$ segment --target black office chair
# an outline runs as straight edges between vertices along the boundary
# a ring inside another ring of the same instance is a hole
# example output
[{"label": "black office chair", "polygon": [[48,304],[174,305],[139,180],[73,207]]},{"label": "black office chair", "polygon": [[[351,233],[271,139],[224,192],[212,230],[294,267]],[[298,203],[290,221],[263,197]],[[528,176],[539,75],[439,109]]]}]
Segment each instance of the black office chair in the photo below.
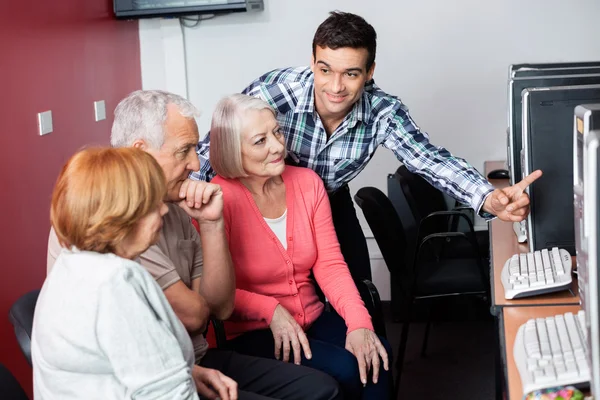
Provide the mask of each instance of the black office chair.
[{"label": "black office chair", "polygon": [[9,313],[9,319],[14,328],[16,338],[21,349],[30,366],[32,365],[31,356],[31,337],[34,313],[37,300],[39,295],[40,289],[38,289],[27,293],[19,298],[11,307]]},{"label": "black office chair", "polygon": [[25,392],[16,379],[12,374],[4,365],[0,364],[0,388],[1,398],[4,400],[29,400],[29,399]]},{"label": "black office chair", "polygon": [[[450,232],[429,234],[417,243],[415,254],[411,257],[408,252],[406,233],[399,217],[391,202],[383,192],[374,187],[364,187],[357,192],[355,200],[362,210],[384,258],[392,280],[398,284],[402,291],[407,319],[404,323],[396,362],[397,376],[395,392],[398,393],[409,330],[411,312],[414,303],[419,300],[443,298],[448,296],[467,295],[477,295],[489,298],[488,279],[477,245],[472,238],[460,232]],[[473,254],[470,258],[446,257],[443,250],[447,239],[465,241]],[[429,319],[424,335],[421,354],[425,355],[430,327]]]},{"label": "black office chair", "polygon": [[[421,239],[429,234],[440,232],[454,232],[459,231],[459,222],[468,219],[467,226],[467,235],[473,235],[477,243],[481,255],[485,260],[489,260],[489,231],[474,231],[472,227],[474,223],[474,210],[470,207],[462,206],[458,203],[450,210],[447,204],[443,193],[430,184],[422,177],[409,171],[406,166],[401,165],[393,175],[399,183],[406,200],[418,226],[421,225],[419,233]],[[446,247],[446,254],[450,257],[462,257],[472,252],[468,243],[461,241]],[[442,218],[436,217],[427,219],[427,216],[445,215],[449,218]],[[418,239],[409,237],[409,241],[414,245]],[[428,222],[423,223],[424,219]]]}]

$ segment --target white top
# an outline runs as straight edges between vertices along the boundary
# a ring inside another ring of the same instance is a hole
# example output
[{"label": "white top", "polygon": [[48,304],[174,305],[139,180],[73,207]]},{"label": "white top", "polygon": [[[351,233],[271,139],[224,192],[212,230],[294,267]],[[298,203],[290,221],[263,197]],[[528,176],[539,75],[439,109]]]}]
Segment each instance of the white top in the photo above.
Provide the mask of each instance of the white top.
[{"label": "white top", "polygon": [[99,399],[199,399],[190,371],[194,364],[194,350],[188,334],[170,306],[162,291],[150,274],[137,263],[114,255],[63,249],[57,259],[40,292],[35,311],[32,336],[32,355],[35,399]]},{"label": "white top", "polygon": [[275,234],[281,243],[283,247],[287,250],[286,228],[287,224],[287,208],[280,217],[273,219],[263,217],[266,222],[271,229]]}]

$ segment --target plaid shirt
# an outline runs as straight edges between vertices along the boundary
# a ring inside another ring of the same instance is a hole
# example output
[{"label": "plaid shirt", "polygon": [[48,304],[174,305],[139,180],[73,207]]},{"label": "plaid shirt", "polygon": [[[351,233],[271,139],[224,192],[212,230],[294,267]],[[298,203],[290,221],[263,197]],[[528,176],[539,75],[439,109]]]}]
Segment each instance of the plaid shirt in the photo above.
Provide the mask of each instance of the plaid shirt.
[{"label": "plaid shirt", "polygon": [[[278,121],[285,135],[289,158],[296,165],[313,169],[323,180],[328,192],[335,191],[350,181],[362,171],[380,145],[390,149],[409,170],[422,176],[432,185],[479,212],[487,195],[493,191],[493,187],[470,165],[463,159],[453,156],[445,149],[431,144],[427,134],[419,129],[412,119],[406,106],[397,97],[384,93],[372,80],[366,83],[362,96],[329,139],[314,105],[314,76],[309,67],[276,69],[255,80],[242,93],[262,98],[278,111]],[[209,180],[215,175],[208,161],[210,133],[198,145],[197,150],[202,166],[200,171],[191,175],[193,179]]]}]

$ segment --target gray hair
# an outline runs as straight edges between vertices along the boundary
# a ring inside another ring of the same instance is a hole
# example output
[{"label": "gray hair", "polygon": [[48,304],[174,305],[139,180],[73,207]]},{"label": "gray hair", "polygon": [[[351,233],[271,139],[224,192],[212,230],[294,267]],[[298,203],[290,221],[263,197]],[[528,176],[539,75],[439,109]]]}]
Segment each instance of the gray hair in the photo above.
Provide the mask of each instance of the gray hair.
[{"label": "gray hair", "polygon": [[244,114],[250,110],[259,110],[269,109],[276,117],[276,112],[268,103],[261,99],[243,94],[234,94],[221,99],[217,104],[212,119],[210,133],[210,150],[209,154],[211,166],[217,174],[223,177],[232,179],[247,176],[242,164],[241,145],[241,139]]},{"label": "gray hair", "polygon": [[164,144],[165,135],[164,126],[167,116],[167,106],[171,104],[175,105],[182,116],[190,119],[200,115],[198,109],[188,100],[178,95],[164,91],[156,90],[139,90],[131,93],[118,104],[114,113],[114,120],[111,132],[111,146],[116,147],[124,147],[131,146],[136,140],[143,139],[151,148],[158,149]]}]

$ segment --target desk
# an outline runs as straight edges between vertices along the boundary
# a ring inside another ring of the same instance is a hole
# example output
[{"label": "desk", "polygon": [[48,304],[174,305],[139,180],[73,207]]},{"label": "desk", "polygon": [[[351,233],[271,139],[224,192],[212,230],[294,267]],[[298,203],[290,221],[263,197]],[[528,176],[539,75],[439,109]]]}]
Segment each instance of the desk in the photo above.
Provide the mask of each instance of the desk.
[{"label": "desk", "polygon": [[503,358],[504,375],[507,377],[508,385],[507,400],[522,399],[523,394],[520,376],[513,357],[513,347],[517,331],[519,327],[530,319],[535,318],[541,318],[569,312],[576,313],[581,309],[579,306],[556,306],[540,307],[535,306],[531,307],[508,307],[503,310],[501,325],[502,346],[501,350]]},{"label": "desk", "polygon": [[[561,291],[539,296],[513,300],[506,300],[504,297],[504,289],[500,278],[502,269],[506,261],[514,254],[529,252],[529,248],[527,243],[519,244],[513,229],[513,223],[494,219],[489,223],[490,245],[490,258],[491,264],[490,268],[492,307],[492,312],[496,314],[500,312],[499,308],[509,306],[530,306],[537,305],[541,306],[564,305],[578,305],[580,301],[578,292],[577,279],[574,277],[570,291]],[[488,161],[484,163],[485,174],[494,169],[504,168],[504,161]],[[496,188],[502,188],[509,185],[508,179],[489,180]],[[576,266],[575,257],[572,257],[573,267],[574,270]]]},{"label": "desk", "polygon": [[[507,306],[560,305],[578,305],[580,302],[576,277],[573,277],[570,291],[562,291],[520,299],[512,300],[506,300],[504,296],[504,289],[501,280],[501,271],[506,261],[514,254],[528,252],[529,248],[527,244],[519,244],[513,229],[512,223],[496,219],[490,222],[490,252],[491,268],[490,272],[491,282],[492,308],[493,312],[499,312],[498,308]],[[576,268],[575,257],[572,257],[572,269]]]},{"label": "desk", "polygon": [[[507,400],[518,399],[522,397],[521,381],[512,356],[513,344],[518,327],[531,318],[542,317],[573,311],[578,311],[580,302],[576,278],[573,279],[570,291],[561,291],[539,296],[513,300],[506,300],[500,276],[504,264],[513,254],[529,252],[527,243],[519,244],[515,235],[512,222],[505,222],[495,218],[489,223],[490,245],[490,259],[491,311],[496,318],[496,338],[497,342],[496,363],[496,397],[501,400],[505,392]],[[494,169],[506,168],[503,161],[487,161],[484,165],[485,174]],[[497,188],[502,188],[510,185],[507,179],[489,181]],[[573,257],[573,268],[575,268],[575,257]]]}]

